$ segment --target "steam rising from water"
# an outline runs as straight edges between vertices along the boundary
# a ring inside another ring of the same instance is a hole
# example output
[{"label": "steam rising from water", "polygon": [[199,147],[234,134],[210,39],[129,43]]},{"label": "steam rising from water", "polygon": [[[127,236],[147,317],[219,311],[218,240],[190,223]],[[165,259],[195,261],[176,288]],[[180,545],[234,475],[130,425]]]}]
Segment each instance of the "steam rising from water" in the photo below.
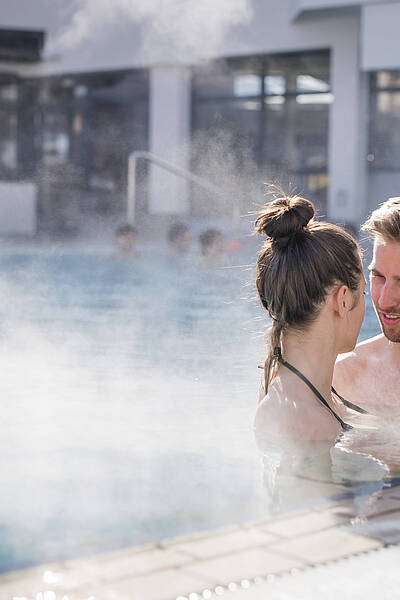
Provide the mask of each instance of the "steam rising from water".
[{"label": "steam rising from water", "polygon": [[[244,519],[263,514],[262,490],[250,423],[257,389],[258,346],[251,331],[258,330],[253,321],[259,307],[240,298],[248,275],[236,269],[213,270],[143,256],[139,261],[118,261],[105,252],[57,254],[53,252],[9,254],[4,251],[0,259],[0,291],[5,300],[0,307],[0,359],[2,366],[0,389],[3,404],[0,482],[3,497],[0,506],[0,571],[40,562],[115,548],[237,521],[233,506]],[[233,385],[227,385],[228,375],[235,379]]]},{"label": "steam rising from water", "polygon": [[[111,46],[115,45],[119,29],[127,24],[131,27],[139,26],[142,42],[139,54],[142,58],[153,59],[157,58],[165,61],[165,49],[168,57],[174,60],[190,59],[218,52],[220,46],[231,27],[248,23],[252,16],[251,0],[203,0],[199,1],[191,0],[113,0],[110,11],[110,3],[106,0],[74,0],[69,18],[69,22],[62,30],[57,38],[52,41],[52,51],[73,50],[88,44],[107,44],[110,40],[114,40]],[[138,35],[134,31],[132,37]]]},{"label": "steam rising from water", "polygon": [[[244,215],[250,211],[259,210],[264,202],[265,181],[269,178],[270,174],[258,168],[253,156],[249,143],[243,143],[240,147],[240,153],[237,149],[237,141],[233,133],[225,129],[220,128],[213,131],[198,132],[191,141],[191,153],[196,166],[196,173],[222,190],[223,194],[219,198],[214,197],[206,198],[202,195],[201,202],[195,202],[193,208],[195,212],[202,211],[203,216],[208,214],[227,218],[231,218],[236,208],[239,215]],[[252,232],[252,224],[248,223],[248,232]],[[193,190],[195,200],[199,190]]]}]

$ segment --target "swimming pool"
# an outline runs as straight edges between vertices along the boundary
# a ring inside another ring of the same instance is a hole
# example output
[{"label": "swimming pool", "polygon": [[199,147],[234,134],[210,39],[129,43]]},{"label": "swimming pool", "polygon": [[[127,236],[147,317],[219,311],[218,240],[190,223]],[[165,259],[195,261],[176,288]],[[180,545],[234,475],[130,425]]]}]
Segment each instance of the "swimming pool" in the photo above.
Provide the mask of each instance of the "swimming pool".
[{"label": "swimming pool", "polygon": [[[1,454],[0,571],[58,559],[89,554],[262,517],[267,509],[259,457],[251,429],[257,399],[259,376],[257,365],[263,360],[266,319],[255,297],[252,268],[207,269],[198,262],[166,260],[157,248],[134,262],[115,260],[107,250],[4,251],[0,259],[0,286],[2,291],[0,348],[2,371],[0,390],[3,401]],[[377,333],[379,327],[369,305],[361,339]],[[242,256],[235,256],[235,265],[254,264],[253,248]]]}]

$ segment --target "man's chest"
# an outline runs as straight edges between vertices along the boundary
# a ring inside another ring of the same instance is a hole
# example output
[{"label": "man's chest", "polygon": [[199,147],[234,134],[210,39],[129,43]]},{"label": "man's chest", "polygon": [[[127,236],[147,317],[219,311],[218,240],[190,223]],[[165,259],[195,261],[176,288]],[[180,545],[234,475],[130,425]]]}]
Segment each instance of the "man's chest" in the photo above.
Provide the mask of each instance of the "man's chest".
[{"label": "man's chest", "polygon": [[391,414],[395,407],[400,414],[400,374],[394,370],[386,369],[381,365],[369,367],[368,371],[359,376],[352,387],[347,390],[348,399],[374,414],[383,416],[390,411]]}]

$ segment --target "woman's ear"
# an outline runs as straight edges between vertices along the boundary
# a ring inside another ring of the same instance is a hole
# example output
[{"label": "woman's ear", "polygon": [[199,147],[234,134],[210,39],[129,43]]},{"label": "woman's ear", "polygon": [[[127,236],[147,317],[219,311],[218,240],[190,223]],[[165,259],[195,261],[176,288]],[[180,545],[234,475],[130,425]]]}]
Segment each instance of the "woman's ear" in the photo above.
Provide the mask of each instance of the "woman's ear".
[{"label": "woman's ear", "polygon": [[345,285],[340,285],[335,291],[333,295],[333,304],[335,312],[343,319],[351,309],[352,303],[352,297],[349,288]]}]

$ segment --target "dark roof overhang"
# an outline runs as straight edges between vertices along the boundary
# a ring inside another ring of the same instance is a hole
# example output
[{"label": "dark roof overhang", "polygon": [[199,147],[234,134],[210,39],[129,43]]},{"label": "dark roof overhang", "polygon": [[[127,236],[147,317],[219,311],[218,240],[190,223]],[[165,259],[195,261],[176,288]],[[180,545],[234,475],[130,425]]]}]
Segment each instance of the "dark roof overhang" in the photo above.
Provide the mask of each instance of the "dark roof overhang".
[{"label": "dark roof overhang", "polygon": [[14,29],[8,28],[0,28],[0,61],[27,62],[36,62],[41,60],[41,53],[43,49],[45,40],[45,31],[41,30]]}]

